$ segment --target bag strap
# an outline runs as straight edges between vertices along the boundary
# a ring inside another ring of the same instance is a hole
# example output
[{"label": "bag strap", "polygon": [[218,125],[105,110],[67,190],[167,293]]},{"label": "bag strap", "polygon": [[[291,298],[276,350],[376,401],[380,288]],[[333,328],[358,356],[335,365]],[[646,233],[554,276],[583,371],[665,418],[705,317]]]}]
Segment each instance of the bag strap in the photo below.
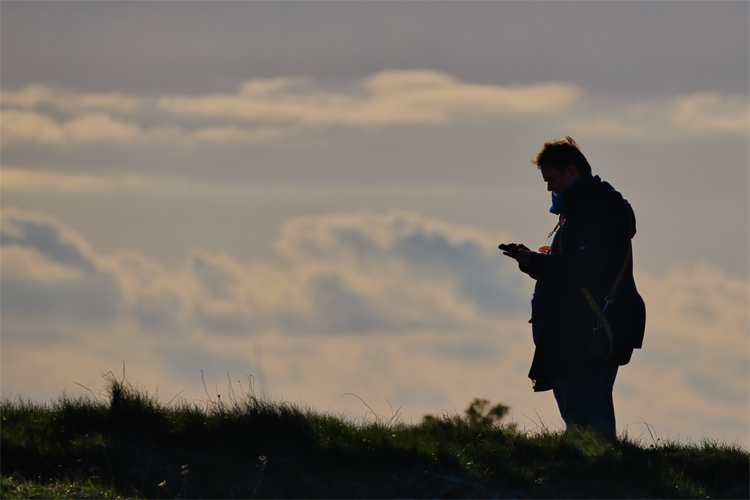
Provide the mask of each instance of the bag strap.
[{"label": "bag strap", "polygon": [[[632,245],[629,241],[628,247],[623,265],[614,283],[605,299],[605,303],[604,307],[600,309],[587,288],[583,284],[580,288],[590,305],[592,309],[599,319],[599,323],[604,329],[608,339],[607,346],[608,350],[604,359],[608,359],[612,354],[614,346],[614,339],[610,325],[605,316],[604,313],[614,299],[614,296],[623,278],[629,262],[632,250]],[[632,221],[629,220],[629,227],[632,228]],[[628,236],[631,236],[629,231]]]},{"label": "bag strap", "polygon": [[[624,262],[609,292],[605,298],[605,305],[601,310],[586,286],[582,285],[579,287],[599,320],[599,324],[603,327],[608,338],[608,351],[604,359],[608,359],[612,353],[614,344],[614,340],[610,325],[604,314],[605,311],[612,302],[627,269],[632,251],[632,244],[629,243]],[[559,254],[564,254],[562,246],[562,241],[563,231],[561,231],[558,241]],[[632,221],[628,216],[629,227],[628,238],[632,232]]]}]

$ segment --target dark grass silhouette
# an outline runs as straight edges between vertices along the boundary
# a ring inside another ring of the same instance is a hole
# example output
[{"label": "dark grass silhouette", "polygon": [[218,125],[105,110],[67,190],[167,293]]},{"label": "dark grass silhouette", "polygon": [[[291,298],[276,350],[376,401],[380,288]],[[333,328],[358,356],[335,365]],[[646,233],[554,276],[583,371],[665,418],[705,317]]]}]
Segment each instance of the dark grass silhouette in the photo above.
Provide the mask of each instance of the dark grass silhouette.
[{"label": "dark grass silhouette", "polygon": [[190,404],[183,400],[164,403],[121,377],[106,376],[106,398],[64,396],[49,405],[40,405],[19,398],[2,401],[2,433],[0,462],[3,498],[469,498],[749,498],[750,456],[741,446],[705,440],[699,444],[654,441],[650,444],[624,436],[614,443],[588,431],[528,433],[502,421],[509,408],[476,398],[464,415],[427,416],[419,425],[402,425],[396,411],[390,418],[370,413],[361,423],[283,402],[271,402],[255,397],[251,391],[237,396],[231,387],[228,395]]}]

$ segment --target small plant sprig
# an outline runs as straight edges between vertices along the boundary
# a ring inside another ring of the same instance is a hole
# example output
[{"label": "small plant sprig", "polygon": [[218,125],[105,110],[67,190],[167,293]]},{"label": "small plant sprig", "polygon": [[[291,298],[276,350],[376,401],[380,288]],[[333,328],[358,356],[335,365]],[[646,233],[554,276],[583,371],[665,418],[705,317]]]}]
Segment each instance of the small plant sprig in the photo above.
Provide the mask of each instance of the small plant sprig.
[{"label": "small plant sprig", "polygon": [[[503,419],[509,412],[510,407],[501,403],[492,406],[489,400],[482,398],[474,398],[467,408],[464,412],[464,416],[456,415],[450,417],[450,420],[456,423],[465,423],[474,428],[490,428],[500,426]],[[428,414],[423,417],[423,423],[429,424],[437,422],[439,418],[433,414]],[[515,424],[508,424],[509,429],[515,429]]]},{"label": "small plant sprig", "polygon": [[258,461],[255,466],[261,470],[261,473],[258,481],[256,485],[251,498],[255,498],[256,494],[263,478],[268,460],[266,456],[262,455],[263,456],[258,457]]}]

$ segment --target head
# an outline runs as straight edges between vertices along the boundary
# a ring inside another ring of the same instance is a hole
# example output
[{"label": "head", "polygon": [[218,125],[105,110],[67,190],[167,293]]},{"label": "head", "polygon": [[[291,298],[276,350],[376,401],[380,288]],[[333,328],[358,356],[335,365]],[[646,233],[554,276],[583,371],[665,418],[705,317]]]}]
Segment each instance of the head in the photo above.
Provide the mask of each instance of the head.
[{"label": "head", "polygon": [[591,167],[575,141],[567,135],[564,140],[559,140],[545,143],[543,148],[532,161],[541,171],[544,179],[548,186],[548,191],[553,191],[559,194],[579,177],[586,174],[591,173]]}]

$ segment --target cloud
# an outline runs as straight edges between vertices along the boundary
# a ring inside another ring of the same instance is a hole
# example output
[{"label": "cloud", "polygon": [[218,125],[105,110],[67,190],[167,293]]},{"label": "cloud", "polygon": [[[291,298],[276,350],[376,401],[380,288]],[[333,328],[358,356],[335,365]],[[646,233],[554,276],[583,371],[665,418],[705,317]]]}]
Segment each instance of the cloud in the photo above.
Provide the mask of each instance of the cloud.
[{"label": "cloud", "polygon": [[86,113],[64,122],[59,123],[49,116],[34,111],[18,110],[3,110],[0,125],[3,145],[18,143],[28,143],[46,145],[83,144],[102,142],[121,143],[129,143],[142,140],[143,133],[140,127],[136,123],[115,119],[103,113]]},{"label": "cloud", "polygon": [[630,139],[666,139],[670,140],[682,137],[717,134],[746,135],[750,129],[750,102],[747,96],[723,94],[716,92],[700,92],[650,100],[636,100],[625,102],[614,99],[589,96],[585,105],[574,114],[575,118],[569,119],[566,125],[573,134],[584,134],[595,137],[616,137]]},{"label": "cloud", "polygon": [[730,277],[712,265],[702,263],[691,268],[681,267],[673,267],[661,280],[645,273],[637,274],[638,284],[645,289],[650,307],[655,313],[649,317],[650,328],[694,344],[708,342],[726,349],[736,341],[747,337],[749,326],[748,308],[750,303],[750,292],[745,280]]},{"label": "cloud", "polygon": [[[204,334],[252,335],[261,332],[314,335],[439,331],[486,327],[485,315],[513,314],[521,303],[517,291],[528,287],[494,250],[495,238],[468,228],[463,228],[409,213],[395,211],[382,214],[371,212],[291,219],[282,228],[277,243],[278,261],[243,263],[226,254],[214,254],[196,249],[190,253],[181,271],[171,272],[144,256],[126,250],[102,256],[81,237],[52,217],[10,207],[3,210],[3,256],[8,295],[28,298],[29,309],[36,300],[54,301],[55,294],[75,289],[82,307],[87,307],[85,297],[106,285],[108,291],[88,301],[104,311],[137,321],[144,330],[185,328]],[[39,318],[55,319],[61,308],[38,311]],[[11,300],[7,312],[10,318],[21,304]]]},{"label": "cloud", "polygon": [[[181,269],[168,270],[147,256],[127,249],[103,255],[61,222],[47,215],[6,207],[2,211],[3,361],[3,391],[36,386],[58,389],[60,381],[81,376],[83,363],[92,374],[71,380],[96,386],[97,369],[119,369],[125,359],[133,379],[175,394],[191,384],[185,377],[203,368],[221,381],[230,369],[237,376],[262,373],[273,397],[300,397],[313,406],[341,408],[340,394],[353,391],[373,405],[385,396],[398,405],[406,403],[411,417],[467,404],[471,396],[489,397],[515,407],[517,418],[538,412],[549,426],[557,421],[553,398],[532,394],[526,376],[533,350],[527,321],[532,282],[495,251],[496,242],[505,237],[403,211],[341,213],[290,219],[279,229],[274,259],[247,262],[223,253],[192,249]],[[615,389],[620,427],[644,420],[663,432],[698,438],[705,435],[748,441],[748,284],[707,263],[692,267],[675,267],[660,277],[638,270],[635,277],[648,309],[645,345],[621,371]],[[37,363],[48,363],[28,382],[19,377]]]},{"label": "cloud", "polygon": [[195,145],[253,144],[277,141],[306,132],[343,128],[365,130],[404,126],[455,126],[478,120],[544,120],[545,124],[554,123],[574,134],[617,137],[641,140],[666,139],[711,134],[748,134],[750,115],[747,96],[702,92],[656,99],[624,101],[617,97],[590,94],[578,86],[563,81],[509,85],[478,84],[464,81],[445,73],[424,69],[420,70],[382,71],[365,78],[340,81],[320,81],[305,77],[286,77],[246,80],[236,92],[195,95],[163,95],[152,98],[133,96],[115,92],[90,94],[39,85],[31,85],[19,91],[2,91],[2,144],[77,145],[100,143],[146,145],[152,144]]},{"label": "cloud", "polygon": [[122,185],[115,176],[88,175],[37,169],[28,169],[4,165],[2,169],[2,190],[6,192],[36,192],[40,191],[71,192],[78,192],[93,191],[105,189],[111,189],[118,185]]},{"label": "cloud", "polygon": [[[725,408],[734,407],[747,410],[750,387],[748,372],[750,365],[750,316],[750,292],[747,281],[730,277],[715,267],[704,263],[691,268],[674,267],[661,279],[645,273],[638,273],[636,278],[648,307],[647,331],[643,355],[652,362],[641,377],[655,380],[665,377],[674,379],[672,384],[659,388],[661,400],[653,404],[664,405],[674,404],[677,399],[700,396],[714,403],[721,401]],[[708,411],[715,412],[722,410],[717,407]]]},{"label": "cloud", "polygon": [[[540,84],[508,86],[480,85],[461,81],[447,74],[425,70],[410,71],[385,71],[364,79],[345,82],[317,82],[307,78],[291,77],[247,80],[236,94],[182,95],[163,95],[154,100],[117,93],[87,94],[39,85],[31,85],[20,91],[2,91],[3,116],[2,120],[3,144],[29,143],[53,145],[105,142],[125,143],[178,141],[196,143],[266,142],[276,140],[305,128],[336,127],[367,128],[400,125],[425,125],[446,124],[477,117],[538,115],[566,108],[578,99],[580,90],[573,85],[553,82]],[[140,112],[161,118],[163,125],[147,127],[135,120]],[[198,125],[175,126],[174,115],[199,119]],[[48,106],[70,117],[62,120],[46,110]],[[128,114],[131,118],[125,121],[117,114]]]},{"label": "cloud", "polygon": [[332,91],[308,79],[294,78],[246,81],[238,94],[219,94],[203,96],[162,96],[157,103],[160,109],[177,114],[217,119],[231,119],[254,123],[274,123],[315,126],[371,127],[413,124],[447,124],[463,117],[536,115],[568,107],[578,98],[580,91],[573,85],[562,83],[549,83],[525,86],[500,86],[472,84],[460,81],[447,74],[425,70],[411,71],[385,71],[360,81],[350,83],[347,90]]},{"label": "cloud", "polygon": [[53,107],[58,110],[70,113],[78,113],[93,110],[102,110],[125,113],[132,113],[144,104],[144,100],[138,97],[115,92],[107,93],[92,93],[86,94],[64,89],[60,89],[43,85],[30,85],[19,91],[4,90],[0,91],[0,97],[3,107],[17,108],[32,110],[45,105]]},{"label": "cloud", "polygon": [[185,135],[184,140],[193,142],[204,143],[213,143],[217,144],[238,143],[244,142],[248,143],[272,141],[287,136],[289,132],[277,127],[261,127],[253,129],[245,129],[234,126],[221,126],[219,127],[207,127]]},{"label": "cloud", "polygon": [[117,192],[146,193],[162,195],[173,195],[178,194],[198,198],[208,197],[247,196],[247,187],[207,180],[196,181],[173,175],[166,175],[152,172],[138,173],[76,173],[37,168],[31,169],[14,166],[2,166],[2,192],[7,193],[42,193],[46,192],[81,193],[93,192],[108,193]]},{"label": "cloud", "polygon": [[116,316],[119,293],[117,284],[111,275],[101,271],[97,262],[97,255],[84,239],[49,216],[18,210],[7,206],[2,212],[1,225],[3,296],[3,315],[12,321],[38,319],[45,321],[60,320],[90,322],[108,322]]},{"label": "cloud", "polygon": [[[228,254],[195,249],[189,253],[182,268],[171,272],[145,255],[126,250],[101,255],[83,237],[48,215],[7,207],[2,212],[3,277],[9,293],[22,284],[52,294],[67,286],[80,286],[81,293],[106,285],[111,289],[105,296],[114,301],[106,309],[144,320],[143,326],[171,323],[189,327],[199,333],[348,335],[448,331],[491,328],[497,318],[525,318],[533,282],[496,251],[496,243],[511,235],[496,235],[399,210],[381,212],[363,211],[288,219],[280,228],[273,260],[243,262]],[[746,281],[729,277],[713,266],[704,264],[691,268],[675,267],[661,279],[640,271],[636,277],[648,305],[648,327],[654,333],[654,348],[668,350],[661,339],[688,339],[693,347],[706,342],[726,350],[747,337],[749,296]],[[13,315],[12,307],[3,312]]]},{"label": "cloud", "polygon": [[[328,327],[340,331],[356,317],[364,331],[379,330],[451,330],[482,325],[485,315],[516,314],[527,302],[526,298],[519,304],[519,290],[528,290],[528,286],[516,270],[496,252],[496,242],[504,236],[491,236],[476,230],[456,226],[401,211],[390,211],[383,214],[364,211],[323,217],[299,217],[284,223],[276,248],[285,261],[307,263],[307,268],[316,270],[315,274],[306,278],[303,286],[308,288],[319,309],[328,312],[320,316],[320,321],[331,322]],[[335,306],[339,303],[349,304],[350,308]],[[297,314],[295,318],[299,321],[306,316]]]},{"label": "cloud", "polygon": [[716,267],[705,263],[690,267],[673,267],[663,276],[657,277],[645,272],[636,272],[636,281],[647,305],[647,323],[643,349],[635,352],[631,363],[620,371],[615,389],[619,403],[619,417],[624,421],[639,422],[644,420],[658,429],[660,437],[692,436],[695,441],[708,434],[711,428],[721,429],[722,439],[737,439],[738,435],[747,436],[750,386],[748,371],[750,367],[749,307],[750,299],[747,281],[728,276]]},{"label": "cloud", "polygon": [[45,214],[30,212],[10,207],[4,207],[0,216],[0,238],[2,245],[30,249],[38,255],[44,255],[51,263],[64,266],[87,273],[92,273],[96,270],[95,252],[83,238],[53,218]]},{"label": "cloud", "polygon": [[81,273],[78,269],[49,260],[35,248],[25,248],[7,243],[2,250],[3,279],[17,281],[27,280],[33,282],[46,282],[50,283],[75,281],[81,277]]},{"label": "cloud", "polygon": [[682,126],[692,133],[721,133],[746,134],[750,128],[750,106],[747,96],[731,95],[723,95],[718,92],[701,92],[694,94],[676,97],[668,105],[669,109],[667,115],[670,122],[676,126]]}]

